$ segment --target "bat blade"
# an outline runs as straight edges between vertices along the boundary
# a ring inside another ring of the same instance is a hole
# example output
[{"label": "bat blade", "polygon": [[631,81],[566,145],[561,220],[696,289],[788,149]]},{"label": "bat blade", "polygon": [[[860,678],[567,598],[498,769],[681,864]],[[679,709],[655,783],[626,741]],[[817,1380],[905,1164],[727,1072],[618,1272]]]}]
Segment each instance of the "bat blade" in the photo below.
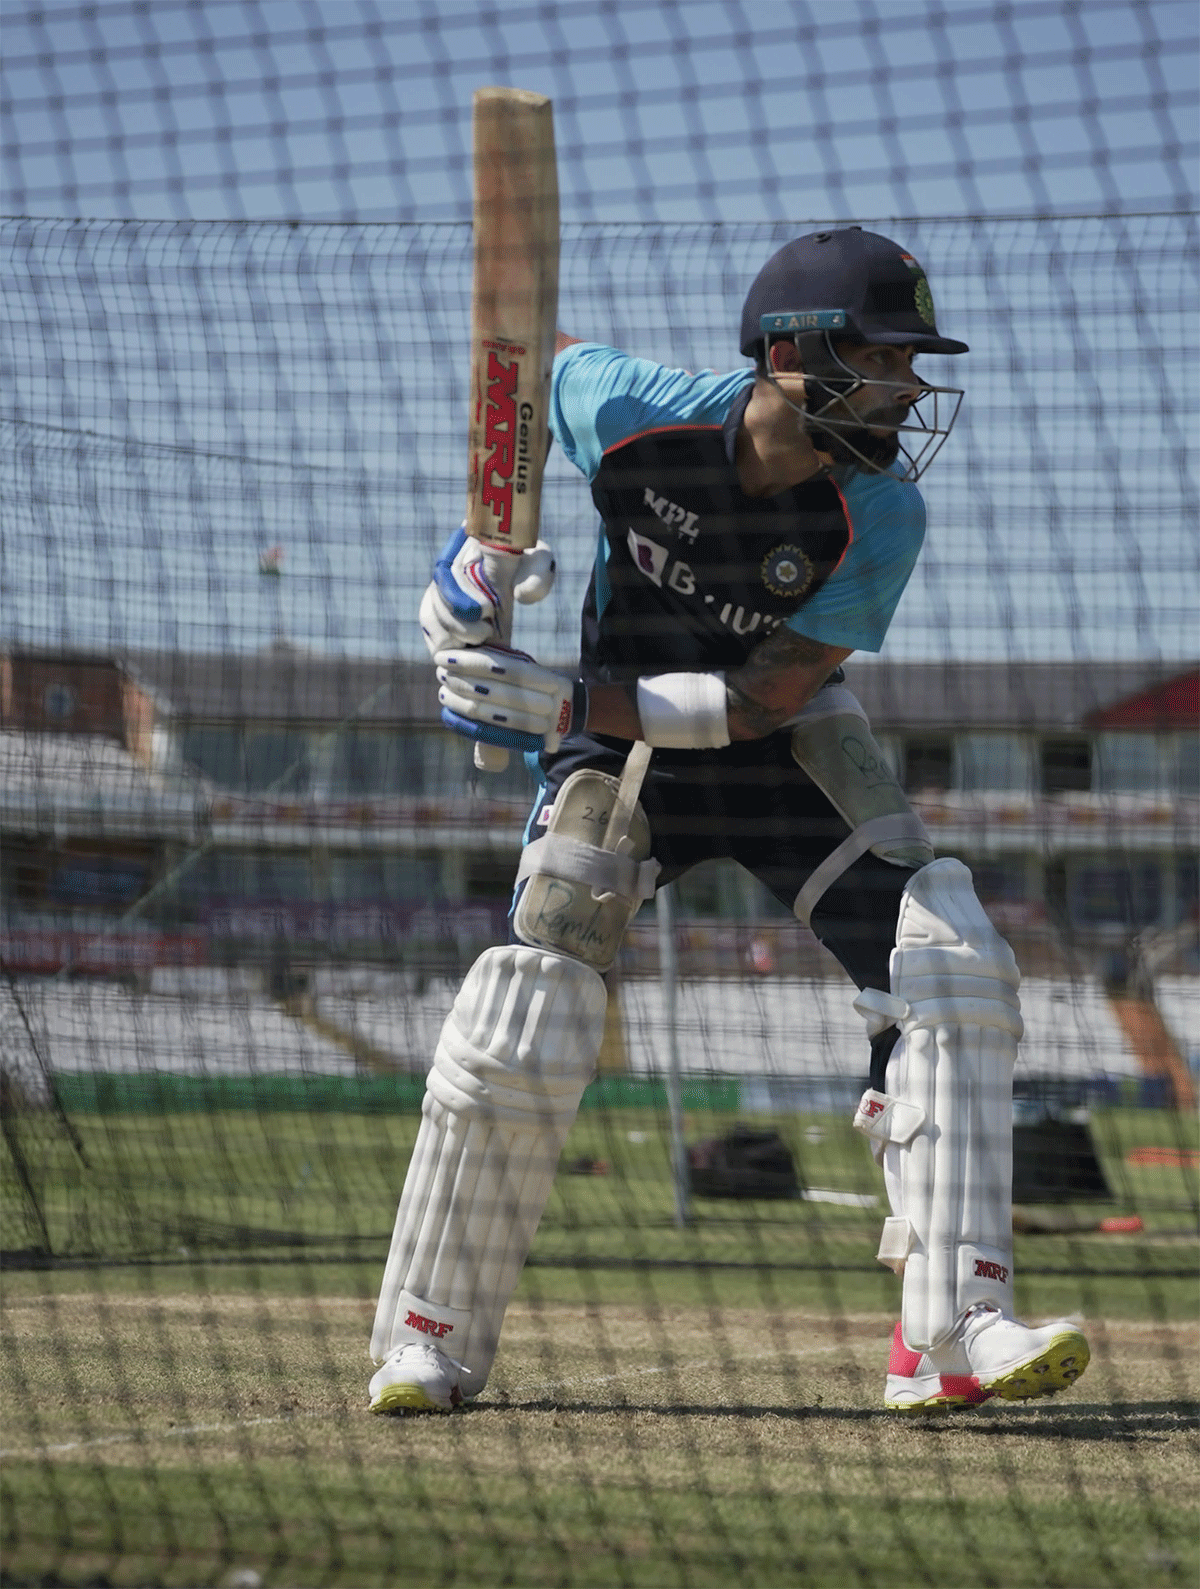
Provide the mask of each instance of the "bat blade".
[{"label": "bat blade", "polygon": [[468,480],[466,519],[468,533],[486,543],[514,551],[537,544],[557,312],[559,248],[558,194],[552,106],[548,98],[521,89],[484,87],[474,94],[474,241]]},{"label": "bat blade", "polygon": [[[474,244],[466,529],[478,540],[516,552],[537,544],[557,314],[559,251],[558,185],[551,100],[530,91],[487,86],[476,91],[473,102]],[[477,742],[473,758],[480,771],[503,772],[509,760],[506,750]]]}]

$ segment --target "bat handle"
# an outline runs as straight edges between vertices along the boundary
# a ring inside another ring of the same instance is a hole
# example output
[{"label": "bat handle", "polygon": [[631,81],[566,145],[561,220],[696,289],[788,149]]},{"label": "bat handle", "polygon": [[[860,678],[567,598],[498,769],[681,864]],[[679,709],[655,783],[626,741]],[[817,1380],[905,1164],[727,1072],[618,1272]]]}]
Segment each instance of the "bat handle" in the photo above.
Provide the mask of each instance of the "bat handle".
[{"label": "bat handle", "polygon": [[509,753],[505,748],[477,741],[474,747],[474,765],[478,770],[496,774],[506,770],[509,763]]}]

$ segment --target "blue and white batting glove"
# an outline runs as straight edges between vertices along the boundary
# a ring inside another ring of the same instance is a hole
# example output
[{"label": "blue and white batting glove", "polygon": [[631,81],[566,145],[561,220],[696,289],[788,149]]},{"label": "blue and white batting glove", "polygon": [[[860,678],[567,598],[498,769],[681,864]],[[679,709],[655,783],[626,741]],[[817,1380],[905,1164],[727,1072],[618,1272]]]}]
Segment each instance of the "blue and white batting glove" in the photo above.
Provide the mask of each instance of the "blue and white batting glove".
[{"label": "blue and white batting glove", "polygon": [[463,526],[451,536],[435,565],[434,578],[422,597],[419,619],[427,647],[432,657],[451,646],[498,644],[507,646],[511,640],[514,600],[526,605],[544,599],[553,587],[556,569],[554,555],[544,542],[524,552],[511,552],[487,545],[467,535]]},{"label": "blue and white batting glove", "polygon": [[523,653],[495,647],[475,647],[438,652],[436,659],[442,722],[449,728],[474,740],[522,752],[555,751],[566,734],[585,725],[588,698],[584,684],[545,668]]}]

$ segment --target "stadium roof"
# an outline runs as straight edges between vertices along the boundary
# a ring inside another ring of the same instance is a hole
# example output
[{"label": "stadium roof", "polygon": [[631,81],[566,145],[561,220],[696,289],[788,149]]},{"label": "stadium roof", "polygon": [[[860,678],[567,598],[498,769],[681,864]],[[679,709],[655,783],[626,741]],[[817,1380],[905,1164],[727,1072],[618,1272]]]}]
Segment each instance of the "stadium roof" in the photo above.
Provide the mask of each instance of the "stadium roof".
[{"label": "stadium roof", "polygon": [[1185,729],[1195,732],[1200,723],[1200,669],[1195,669],[1142,689],[1112,705],[1099,710],[1088,719],[1088,725],[1093,728]]},{"label": "stadium roof", "polygon": [[[847,679],[877,728],[947,730],[969,726],[1049,732],[1081,731],[1109,707],[1195,672],[1194,665],[1149,662],[1059,663],[1023,662],[856,663],[853,658],[846,666]],[[1150,728],[1164,726],[1155,720],[1123,725]]]}]

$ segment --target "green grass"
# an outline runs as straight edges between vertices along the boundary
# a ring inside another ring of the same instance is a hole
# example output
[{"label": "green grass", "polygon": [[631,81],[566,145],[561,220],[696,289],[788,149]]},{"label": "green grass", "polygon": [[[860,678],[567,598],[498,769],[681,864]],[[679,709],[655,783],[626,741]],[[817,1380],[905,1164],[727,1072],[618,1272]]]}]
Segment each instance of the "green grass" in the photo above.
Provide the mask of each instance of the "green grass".
[{"label": "green grass", "polygon": [[452,1418],[374,1419],[364,1412],[365,1348],[376,1274],[363,1266],[305,1269],[303,1284],[270,1284],[278,1269],[188,1269],[28,1275],[6,1288],[1,1376],[6,1408],[2,1519],[6,1583],[208,1584],[240,1566],[277,1585],[845,1585],[1170,1585],[1196,1581],[1196,1326],[1089,1320],[1095,1358],[1086,1378],[1061,1400],[1024,1407],[990,1406],[945,1422],[897,1420],[879,1408],[891,1314],[798,1304],[758,1293],[730,1271],[643,1276],[613,1292],[605,1278],[583,1276],[576,1301],[547,1296],[545,1271],[527,1275],[512,1309],[493,1379],[480,1403]]},{"label": "green grass", "polygon": [[[45,1233],[21,1192],[7,1136],[0,1151],[0,1203],[7,1247],[43,1245],[46,1232],[55,1255],[120,1257],[320,1247],[340,1253],[387,1240],[418,1122],[417,1114],[227,1113],[81,1115],[72,1121],[81,1152],[49,1115],[15,1116],[10,1128],[23,1148]],[[871,1262],[880,1211],[801,1201],[745,1205],[697,1199],[693,1229],[676,1232],[666,1115],[653,1107],[582,1111],[564,1150],[563,1165],[582,1158],[601,1162],[606,1174],[559,1176],[544,1218],[537,1250],[542,1257],[683,1260],[757,1257],[762,1242],[778,1262]],[[1098,1249],[1106,1269],[1129,1261],[1132,1273],[1180,1266],[1174,1243],[1193,1237],[1200,1194],[1195,1167],[1129,1165],[1128,1154],[1137,1147],[1197,1148],[1197,1126],[1174,1112],[1120,1109],[1096,1114],[1092,1131],[1116,1200],[1111,1206],[1074,1209],[1079,1218],[1106,1213],[1138,1213],[1145,1222],[1145,1239],[1133,1245],[1112,1241]],[[840,1116],[798,1115],[774,1122],[787,1135],[807,1187],[882,1197],[881,1181],[863,1141]],[[691,1110],[685,1120],[689,1142],[728,1129],[731,1115]],[[1034,1252],[1062,1254],[1039,1237]]]},{"label": "green grass", "polygon": [[[1185,1585],[1194,1580],[1195,1545],[1186,1518],[1157,1521],[1150,1534],[1138,1502],[1108,1504],[1033,1497],[1019,1507],[973,1507],[967,1495],[890,1497],[867,1508],[857,1496],[879,1489],[871,1463],[847,1462],[841,1494],[804,1487],[770,1497],[736,1479],[719,1496],[661,1483],[649,1503],[632,1470],[602,1485],[565,1482],[532,1485],[526,1473],[492,1472],[447,1516],[426,1485],[400,1472],[369,1487],[338,1473],[320,1475],[320,1507],[281,1463],[264,1467],[251,1483],[236,1470],[206,1480],[186,1474],[170,1486],[173,1511],[151,1475],[135,1471],[98,1481],[84,1474],[44,1502],[80,1519],[123,1518],[128,1535],[101,1523],[77,1526],[71,1552],[10,1557],[9,1584],[41,1581],[41,1563],[54,1560],[56,1583],[87,1583],[177,1585],[219,1582],[223,1569],[252,1567],[272,1584],[395,1585],[637,1585],[847,1585],[1004,1585]],[[181,1534],[175,1513],[213,1521]],[[270,1523],[264,1527],[263,1495],[271,1496]]]},{"label": "green grass", "polygon": [[[1130,1148],[1195,1146],[1194,1124],[1167,1113],[1116,1109],[1094,1119],[1094,1136],[1117,1202],[1071,1214],[1141,1213],[1144,1232],[1018,1237],[1018,1307],[1028,1316],[1079,1315],[1093,1345],[1088,1375],[1061,1399],[1018,1408],[992,1404],[951,1421],[904,1421],[881,1411],[881,1388],[899,1283],[873,1258],[883,1207],[696,1201],[694,1224],[676,1228],[665,1117],[653,1108],[582,1113],[563,1158],[602,1161],[606,1174],[560,1174],[511,1311],[493,1377],[480,1403],[452,1418],[378,1419],[365,1414],[366,1338],[416,1116],[205,1113],[79,1117],[83,1159],[43,1117],[19,1123],[53,1244],[77,1256],[70,1267],[6,1268],[0,1300],[0,1386],[3,1396],[0,1544],[5,1584],[220,1585],[234,1569],[253,1568],[264,1585],[664,1585],[975,1586],[1190,1585],[1197,1580],[1197,1349],[1193,1169],[1128,1165]],[[805,1115],[783,1123],[808,1186],[879,1194],[865,1146],[840,1119]],[[7,1245],[28,1222],[11,1157],[0,1159]],[[728,1116],[691,1111],[689,1141],[724,1129]]]}]

